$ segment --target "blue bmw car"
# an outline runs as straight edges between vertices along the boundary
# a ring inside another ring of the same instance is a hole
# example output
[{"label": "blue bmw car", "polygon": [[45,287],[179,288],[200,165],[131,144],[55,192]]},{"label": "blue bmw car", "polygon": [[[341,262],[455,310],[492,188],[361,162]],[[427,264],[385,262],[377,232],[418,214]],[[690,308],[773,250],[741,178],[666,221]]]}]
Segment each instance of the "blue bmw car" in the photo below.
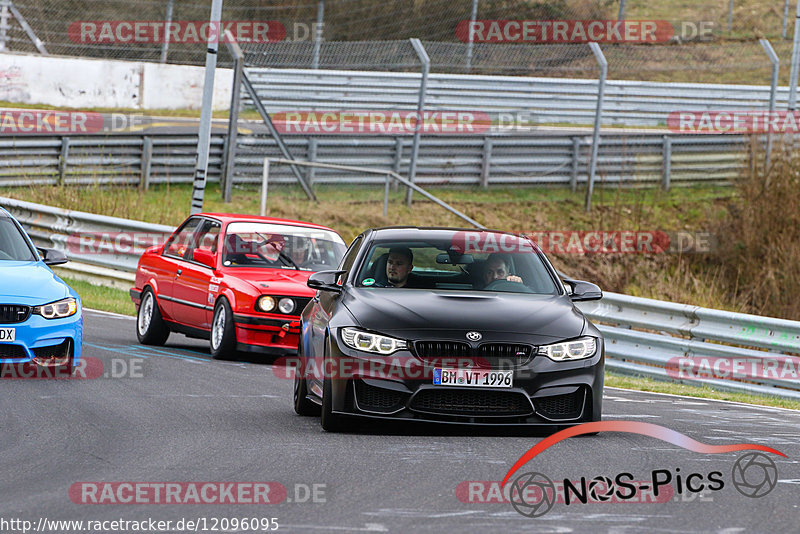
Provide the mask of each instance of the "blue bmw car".
[{"label": "blue bmw car", "polygon": [[80,362],[83,327],[81,301],[79,295],[54,273],[49,266],[67,263],[67,258],[61,251],[36,247],[18,222],[4,209],[0,207],[0,364],[24,364],[70,374]]}]

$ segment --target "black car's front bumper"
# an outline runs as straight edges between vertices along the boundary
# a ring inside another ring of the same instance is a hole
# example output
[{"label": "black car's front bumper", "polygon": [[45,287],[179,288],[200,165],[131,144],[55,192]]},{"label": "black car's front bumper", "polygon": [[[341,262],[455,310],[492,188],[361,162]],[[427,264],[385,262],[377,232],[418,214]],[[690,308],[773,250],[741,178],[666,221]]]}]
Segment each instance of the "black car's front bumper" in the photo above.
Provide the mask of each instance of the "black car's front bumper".
[{"label": "black car's front bumper", "polygon": [[604,377],[604,350],[602,338],[598,338],[597,351],[591,358],[569,362],[555,362],[543,356],[534,356],[531,361],[515,368],[512,388],[483,388],[434,385],[432,379],[434,364],[426,362],[408,352],[385,357],[352,350],[336,340],[331,342],[330,355],[334,368],[349,372],[335,374],[331,380],[332,408],[334,413],[351,416],[386,419],[397,419],[446,423],[509,425],[564,425],[600,420]]}]

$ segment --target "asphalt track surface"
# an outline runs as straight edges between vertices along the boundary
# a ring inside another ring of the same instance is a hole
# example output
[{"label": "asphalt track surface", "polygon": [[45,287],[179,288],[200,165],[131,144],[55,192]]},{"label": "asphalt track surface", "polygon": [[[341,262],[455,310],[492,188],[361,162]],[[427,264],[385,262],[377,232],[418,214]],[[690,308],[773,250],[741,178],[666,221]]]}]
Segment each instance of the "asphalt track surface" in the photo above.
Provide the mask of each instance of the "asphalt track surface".
[{"label": "asphalt track surface", "polygon": [[[508,503],[462,503],[455,490],[463,481],[499,481],[524,452],[543,438],[519,432],[396,425],[364,425],[351,434],[324,433],[317,419],[295,416],[291,406],[292,381],[277,377],[272,364],[258,361],[220,362],[211,359],[205,343],[173,334],[164,348],[142,347],[136,342],[133,319],[86,311],[84,356],[101,359],[106,368],[136,363],[134,376],[75,380],[0,380],[0,518],[80,520],[166,520],[245,517],[276,518],[281,532],[797,532],[800,508],[800,412],[613,389],[606,389],[604,420],[644,421],[662,425],[707,444],[757,443],[783,451],[787,458],[774,456],[779,481],[772,492],[761,498],[744,497],[732,485],[732,468],[742,453],[700,454],[648,436],[607,432],[562,441],[535,458],[518,473],[536,471],[556,480],[631,472],[637,480],[648,480],[655,469],[706,474],[718,469],[725,483],[722,490],[676,496],[664,503],[646,502],[555,504],[547,514],[534,518],[524,517]],[[121,482],[275,481],[286,487],[290,501],[267,505],[241,504],[75,504],[68,495],[73,483],[86,482]],[[296,502],[296,485],[324,484],[324,497],[315,502]]]}]

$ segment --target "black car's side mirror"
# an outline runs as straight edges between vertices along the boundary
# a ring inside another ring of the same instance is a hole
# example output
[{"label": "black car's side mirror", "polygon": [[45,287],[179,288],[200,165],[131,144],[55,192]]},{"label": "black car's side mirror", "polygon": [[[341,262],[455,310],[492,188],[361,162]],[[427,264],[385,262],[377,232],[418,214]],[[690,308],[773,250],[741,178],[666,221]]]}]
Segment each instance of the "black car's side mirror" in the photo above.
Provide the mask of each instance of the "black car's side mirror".
[{"label": "black car's side mirror", "polygon": [[576,280],[565,279],[563,282],[567,286],[569,295],[572,301],[584,301],[599,300],[603,298],[602,290],[596,285],[589,282]]},{"label": "black car's side mirror", "polygon": [[328,271],[322,271],[312,274],[307,281],[307,286],[313,289],[325,291],[329,291],[339,293],[343,290],[342,286],[337,282],[340,275],[347,271],[331,270]]},{"label": "black car's side mirror", "polygon": [[63,252],[55,249],[43,248],[37,248],[38,251],[42,259],[46,265],[59,265],[67,263],[69,261],[66,256]]}]

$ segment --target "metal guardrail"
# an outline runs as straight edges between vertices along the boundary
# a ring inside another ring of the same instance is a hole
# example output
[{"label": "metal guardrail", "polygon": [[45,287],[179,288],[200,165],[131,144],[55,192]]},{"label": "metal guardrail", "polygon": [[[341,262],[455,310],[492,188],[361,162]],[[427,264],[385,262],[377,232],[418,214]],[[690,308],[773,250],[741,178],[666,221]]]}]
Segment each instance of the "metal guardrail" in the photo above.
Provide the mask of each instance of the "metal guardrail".
[{"label": "metal guardrail", "polygon": [[[110,137],[85,136],[81,137],[30,136],[0,139],[0,187],[36,184],[131,184],[192,183],[196,157],[196,136],[142,134]],[[422,138],[415,182],[422,185],[441,184],[493,186],[498,185],[550,184],[576,187],[587,182],[592,135],[544,135],[527,133],[462,136],[429,135]],[[700,135],[624,134],[603,132],[601,140],[597,168],[598,185],[676,185],[706,183],[725,184],[739,175],[747,157],[747,138],[739,135]],[[284,135],[284,141],[296,159],[393,171],[408,177],[413,136],[314,136]],[[283,157],[275,141],[268,136],[238,135],[233,184],[260,183],[263,159]],[[371,178],[345,170],[321,169],[308,174],[312,183],[383,184],[383,177]],[[213,135],[209,168],[209,181],[219,181],[225,136]],[[271,183],[295,183],[297,178],[286,167],[275,170]]]},{"label": "metal guardrail", "polygon": [[[594,123],[599,80],[510,76],[492,76],[430,73],[427,82],[426,109],[430,111],[480,111],[495,117],[501,112],[528,112],[537,123],[565,123],[589,125]],[[356,110],[416,110],[421,74],[396,72],[294,69],[247,68],[246,73],[268,112]],[[770,86],[647,82],[642,81],[608,80],[605,85],[602,125],[665,126],[670,111],[718,111],[769,110]],[[789,97],[789,87],[778,87],[776,93],[777,109],[786,109]],[[252,106],[251,99],[243,99],[244,104]]]},{"label": "metal guardrail", "polygon": [[14,215],[23,226],[37,246],[54,248],[65,252],[69,258],[84,263],[129,272],[135,272],[139,257],[153,241],[160,238],[162,243],[174,231],[174,227],[53,207],[4,197],[0,197],[0,205]]},{"label": "metal guardrail", "polygon": [[[800,371],[800,322],[698,307],[606,292],[601,301],[580,303],[578,307],[598,326],[605,338],[608,369],[627,375],[636,375],[697,385],[706,385],[716,390],[772,395],[787,398],[800,399],[800,381],[795,378]],[[697,367],[682,367],[681,362],[688,364],[694,362]],[[716,370],[716,362],[723,363]]]},{"label": "metal guardrail", "polygon": [[[795,373],[800,371],[800,322],[704,308],[606,292],[600,301],[579,303],[578,307],[595,323],[605,336],[607,367],[615,372],[699,385],[707,385],[713,389],[770,395],[795,399],[800,398],[800,381],[781,379],[767,372],[740,380],[715,378],[681,378],[678,359],[695,362],[717,358],[765,364],[772,359],[790,358]],[[73,246],[68,246],[68,237],[77,233],[129,233],[162,234],[172,232],[172,227],[61,209],[0,197],[0,204],[17,217],[38,245],[57,248],[66,252],[71,259],[130,273],[134,271],[142,246],[119,254],[82,254]],[[120,284],[127,278],[123,274]],[[785,370],[780,365],[777,372]]]}]

